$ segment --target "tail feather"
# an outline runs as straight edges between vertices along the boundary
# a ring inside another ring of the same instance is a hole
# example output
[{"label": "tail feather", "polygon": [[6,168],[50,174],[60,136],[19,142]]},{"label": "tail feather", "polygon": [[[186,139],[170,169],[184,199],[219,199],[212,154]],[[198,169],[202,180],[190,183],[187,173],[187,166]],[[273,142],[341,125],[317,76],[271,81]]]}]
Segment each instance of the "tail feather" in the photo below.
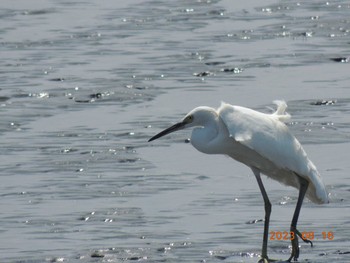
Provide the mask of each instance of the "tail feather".
[{"label": "tail feather", "polygon": [[285,101],[281,100],[276,100],[272,102],[277,105],[277,109],[272,115],[276,117],[279,120],[283,122],[289,121],[291,117],[291,115],[284,111],[287,109],[287,105]]}]

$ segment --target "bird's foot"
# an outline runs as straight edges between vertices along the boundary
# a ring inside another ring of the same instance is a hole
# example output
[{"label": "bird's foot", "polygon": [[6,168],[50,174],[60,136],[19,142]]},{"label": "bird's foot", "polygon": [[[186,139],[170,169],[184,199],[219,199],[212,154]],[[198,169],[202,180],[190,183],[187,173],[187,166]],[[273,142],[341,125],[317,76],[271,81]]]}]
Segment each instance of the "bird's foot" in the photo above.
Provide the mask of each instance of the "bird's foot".
[{"label": "bird's foot", "polygon": [[257,262],[260,263],[269,263],[278,261],[278,260],[267,258],[269,257],[263,257]]},{"label": "bird's foot", "polygon": [[313,245],[312,241],[309,240],[304,237],[302,233],[294,227],[291,227],[291,232],[295,233],[294,234],[294,239],[291,240],[292,247],[292,251],[291,255],[287,261],[287,262],[291,262],[293,259],[293,261],[297,261],[299,256],[299,247],[298,236],[306,243],[310,244],[312,248],[313,246]]},{"label": "bird's foot", "polygon": [[296,229],[295,228],[294,233],[297,234],[305,243],[309,243],[311,246],[312,248],[313,246],[313,242],[312,241],[307,239],[303,237],[302,233],[301,233]]},{"label": "bird's foot", "polygon": [[288,259],[287,262],[291,262],[292,260],[296,262],[299,256],[299,247],[298,236],[301,236],[300,232],[294,227],[291,227],[291,232],[295,233],[294,234],[294,238],[291,241],[292,247],[292,251],[291,255]]},{"label": "bird's foot", "polygon": [[262,258],[257,262],[260,263],[269,263],[268,259],[264,258]]}]

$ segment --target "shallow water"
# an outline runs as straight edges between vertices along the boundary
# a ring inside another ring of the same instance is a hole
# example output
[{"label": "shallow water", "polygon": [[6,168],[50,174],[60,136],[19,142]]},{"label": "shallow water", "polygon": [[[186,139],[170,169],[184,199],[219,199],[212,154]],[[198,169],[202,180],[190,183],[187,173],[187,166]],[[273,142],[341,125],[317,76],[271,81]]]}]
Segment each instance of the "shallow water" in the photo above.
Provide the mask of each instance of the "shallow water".
[{"label": "shallow water", "polygon": [[[349,4],[345,2],[247,1],[236,3],[227,0],[217,1],[78,1],[64,2],[38,1],[2,1],[0,13],[1,30],[0,93],[1,175],[0,198],[0,255],[1,262],[110,262],[133,261],[158,262],[257,262],[261,248],[263,224],[263,204],[256,182],[248,168],[228,158],[201,154],[183,141],[191,135],[186,130],[151,143],[146,142],[153,135],[181,118],[186,112],[199,105],[217,106],[223,101],[268,112],[274,99],[287,99],[292,121],[287,124],[301,142],[323,176],[332,200],[330,204],[319,206],[306,201],[301,212],[299,229],[315,235],[314,247],[301,243],[300,262],[350,262],[349,216],[350,184],[348,158],[350,121],[349,62]],[[288,231],[298,191],[263,178],[273,206],[271,231]],[[285,259],[289,257],[289,241],[270,240],[269,253],[272,258]],[[333,240],[322,235],[333,232]]]}]

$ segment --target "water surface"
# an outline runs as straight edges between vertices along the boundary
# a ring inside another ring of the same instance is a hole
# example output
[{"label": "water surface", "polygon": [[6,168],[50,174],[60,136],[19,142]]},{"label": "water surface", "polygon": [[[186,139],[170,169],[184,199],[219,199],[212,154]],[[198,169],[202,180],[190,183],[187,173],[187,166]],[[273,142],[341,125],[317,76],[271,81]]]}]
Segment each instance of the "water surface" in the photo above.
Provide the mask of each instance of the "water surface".
[{"label": "water surface", "polygon": [[[349,64],[349,4],[343,1],[326,2],[318,1],[247,1],[236,3],[227,0],[217,1],[102,1],[2,1],[0,15],[1,26],[0,99],[1,168],[0,205],[1,262],[126,262],[131,261],[160,262],[257,262],[261,248],[263,224],[263,203],[255,179],[248,168],[228,158],[201,154],[184,141],[191,135],[186,130],[151,143],[146,142],[151,136],[182,118],[185,113],[199,105],[218,106],[223,101],[270,113],[273,99],[285,99],[289,104],[288,112],[294,117],[288,126],[301,142],[321,173],[331,196],[331,204],[319,206],[306,201],[300,217],[299,230],[315,233],[314,248],[302,243],[300,262],[349,262],[349,211],[350,187],[348,154],[350,121]],[[264,178],[273,207],[271,231],[288,231],[298,192]],[[269,242],[269,253],[272,258],[285,259],[289,257],[289,241],[276,241]],[[323,233],[333,232],[334,239],[323,238]]]}]

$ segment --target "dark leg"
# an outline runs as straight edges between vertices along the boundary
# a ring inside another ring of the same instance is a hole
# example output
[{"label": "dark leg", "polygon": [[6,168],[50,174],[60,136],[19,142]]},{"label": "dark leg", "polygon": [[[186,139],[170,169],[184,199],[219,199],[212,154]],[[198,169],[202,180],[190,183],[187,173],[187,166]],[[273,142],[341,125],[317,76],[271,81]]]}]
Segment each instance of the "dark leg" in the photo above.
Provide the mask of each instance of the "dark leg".
[{"label": "dark leg", "polygon": [[292,245],[292,252],[290,258],[286,261],[290,262],[292,260],[297,261],[297,260],[299,256],[299,247],[298,236],[301,237],[304,242],[311,243],[311,247],[312,246],[312,242],[308,240],[303,238],[300,232],[296,229],[298,219],[300,212],[303,200],[307,190],[309,182],[305,179],[299,176],[298,177],[300,185],[299,194],[299,195],[295,211],[292,220],[291,224],[290,231],[294,233],[295,238],[291,241]]},{"label": "dark leg", "polygon": [[267,254],[268,232],[269,234],[269,225],[271,210],[271,204],[268,197],[265,189],[262,182],[259,169],[253,168],[252,169],[254,174],[256,178],[261,192],[264,200],[265,210],[265,215],[264,230],[263,241],[261,258],[261,262],[269,262],[269,260]]}]

